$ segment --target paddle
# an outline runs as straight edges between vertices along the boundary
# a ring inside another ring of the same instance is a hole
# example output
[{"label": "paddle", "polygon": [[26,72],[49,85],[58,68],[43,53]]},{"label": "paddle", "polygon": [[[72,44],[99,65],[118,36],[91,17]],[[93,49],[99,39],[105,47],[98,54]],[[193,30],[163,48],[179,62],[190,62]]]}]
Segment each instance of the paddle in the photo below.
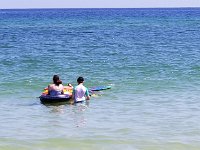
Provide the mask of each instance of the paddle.
[{"label": "paddle", "polygon": [[95,94],[95,92],[109,89],[112,87],[110,86],[97,86],[89,88],[89,94],[90,96],[94,96]]},{"label": "paddle", "polygon": [[111,86],[94,86],[96,87],[92,87],[88,90],[91,91],[97,91],[106,90],[111,88]]}]

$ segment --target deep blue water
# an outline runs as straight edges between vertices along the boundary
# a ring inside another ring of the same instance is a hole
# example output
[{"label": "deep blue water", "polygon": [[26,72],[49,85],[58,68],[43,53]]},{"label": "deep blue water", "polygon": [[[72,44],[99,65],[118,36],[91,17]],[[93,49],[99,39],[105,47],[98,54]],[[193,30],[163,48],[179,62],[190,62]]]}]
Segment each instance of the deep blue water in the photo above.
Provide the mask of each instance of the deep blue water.
[{"label": "deep blue water", "polygon": [[[200,109],[199,94],[200,88],[200,34],[200,8],[179,8],[165,9],[53,9],[11,10],[0,10],[0,106],[0,149],[93,149],[106,149],[165,150],[172,150],[199,149],[200,131],[199,115]],[[42,89],[50,83],[54,74],[59,74],[64,84],[71,83],[75,86],[78,75],[85,77],[85,85],[89,87],[101,85],[111,85],[113,89],[101,92],[96,96],[92,97],[89,103],[77,106],[71,105],[49,106],[42,105],[37,98],[41,93]]]}]

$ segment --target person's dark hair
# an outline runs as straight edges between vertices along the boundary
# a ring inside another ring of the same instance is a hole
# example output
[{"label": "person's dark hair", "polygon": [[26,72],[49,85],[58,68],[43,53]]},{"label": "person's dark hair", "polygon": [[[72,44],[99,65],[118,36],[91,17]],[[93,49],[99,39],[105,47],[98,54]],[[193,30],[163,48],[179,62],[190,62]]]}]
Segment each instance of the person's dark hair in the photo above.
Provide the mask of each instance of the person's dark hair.
[{"label": "person's dark hair", "polygon": [[84,79],[83,77],[78,77],[77,82],[79,83],[83,83]]},{"label": "person's dark hair", "polygon": [[58,75],[54,75],[53,77],[53,81],[55,85],[63,84],[62,83],[62,81],[60,80]]}]

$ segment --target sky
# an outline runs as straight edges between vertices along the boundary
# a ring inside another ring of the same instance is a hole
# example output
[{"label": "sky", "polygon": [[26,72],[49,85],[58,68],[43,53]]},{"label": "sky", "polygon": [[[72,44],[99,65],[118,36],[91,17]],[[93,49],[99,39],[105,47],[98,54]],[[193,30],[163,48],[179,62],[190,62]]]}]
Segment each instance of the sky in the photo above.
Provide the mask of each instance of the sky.
[{"label": "sky", "polygon": [[0,9],[15,8],[149,8],[168,7],[200,7],[200,0],[0,0]]}]

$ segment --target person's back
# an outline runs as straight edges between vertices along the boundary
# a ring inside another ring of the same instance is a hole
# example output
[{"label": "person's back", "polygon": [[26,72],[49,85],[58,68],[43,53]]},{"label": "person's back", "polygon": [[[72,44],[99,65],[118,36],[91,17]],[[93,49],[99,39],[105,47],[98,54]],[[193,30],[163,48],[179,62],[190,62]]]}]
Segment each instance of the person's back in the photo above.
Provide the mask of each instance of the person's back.
[{"label": "person's back", "polygon": [[49,86],[49,93],[51,96],[55,96],[59,95],[63,93],[63,86],[61,84],[58,86],[54,84],[53,84]]},{"label": "person's back", "polygon": [[56,96],[62,94],[63,94],[63,87],[62,82],[59,78],[59,76],[55,75],[54,74],[53,80],[53,84],[50,84],[48,87],[49,94],[52,96]]},{"label": "person's back", "polygon": [[78,84],[75,88],[74,86],[73,95],[73,97],[75,102],[80,102],[85,100],[89,100],[90,98],[88,89],[83,85],[84,78],[83,77],[79,77],[77,80]]}]

